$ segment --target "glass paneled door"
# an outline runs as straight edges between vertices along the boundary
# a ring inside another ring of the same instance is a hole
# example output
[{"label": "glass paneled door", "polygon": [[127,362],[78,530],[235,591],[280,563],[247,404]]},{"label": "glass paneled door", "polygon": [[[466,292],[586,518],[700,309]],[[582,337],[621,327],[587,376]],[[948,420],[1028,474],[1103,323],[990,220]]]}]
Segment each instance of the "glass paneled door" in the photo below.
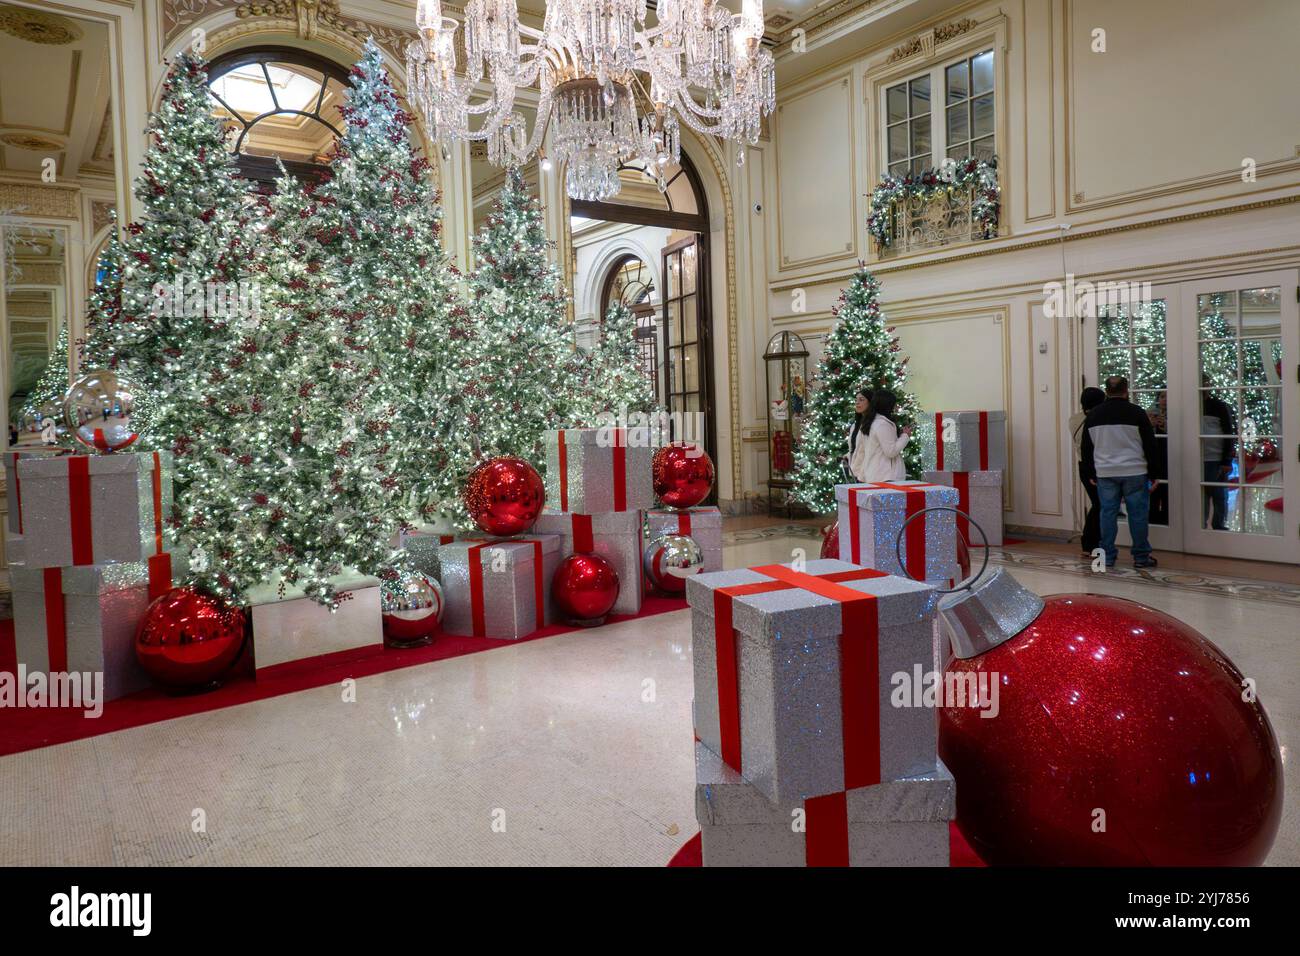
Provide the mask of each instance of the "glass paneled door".
[{"label": "glass paneled door", "polygon": [[1183,480],[1197,493],[1183,520],[1188,550],[1263,560],[1300,561],[1300,478],[1297,474],[1297,451],[1300,447],[1300,387],[1297,383],[1297,353],[1300,349],[1296,272],[1281,272],[1185,283],[1184,310],[1189,332],[1186,359],[1196,378],[1187,396],[1189,411],[1184,434],[1197,453],[1184,458]]},{"label": "glass paneled door", "polygon": [[663,304],[665,358],[664,369],[666,405],[671,417],[674,438],[700,441],[716,463],[711,406],[711,386],[708,361],[709,329],[705,283],[707,268],[703,260],[703,247],[697,235],[666,246],[663,250],[663,273],[665,286]]},{"label": "glass paneled door", "polygon": [[[1149,514],[1149,539],[1156,550],[1181,550],[1181,524],[1176,516],[1187,496],[1177,469],[1169,465],[1179,460],[1180,436],[1175,430],[1182,406],[1169,398],[1179,393],[1180,377],[1171,340],[1170,317],[1178,301],[1177,288],[1156,287],[1148,300],[1125,303],[1098,303],[1095,318],[1084,317],[1085,383],[1102,387],[1109,376],[1124,376],[1129,382],[1130,400],[1145,410],[1156,434],[1156,459],[1148,463],[1149,473],[1157,483],[1151,494]],[[1117,543],[1124,549],[1131,543],[1125,515],[1121,506]],[[1073,397],[1072,409],[1077,408],[1078,396]]]}]

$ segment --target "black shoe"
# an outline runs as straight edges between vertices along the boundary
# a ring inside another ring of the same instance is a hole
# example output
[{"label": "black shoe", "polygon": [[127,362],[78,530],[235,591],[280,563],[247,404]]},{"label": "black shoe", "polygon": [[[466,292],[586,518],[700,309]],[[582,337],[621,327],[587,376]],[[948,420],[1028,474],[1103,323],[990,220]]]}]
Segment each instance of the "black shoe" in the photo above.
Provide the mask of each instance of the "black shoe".
[{"label": "black shoe", "polygon": [[1149,557],[1141,561],[1134,561],[1134,567],[1138,569],[1154,568],[1158,566],[1158,561],[1153,557]]}]

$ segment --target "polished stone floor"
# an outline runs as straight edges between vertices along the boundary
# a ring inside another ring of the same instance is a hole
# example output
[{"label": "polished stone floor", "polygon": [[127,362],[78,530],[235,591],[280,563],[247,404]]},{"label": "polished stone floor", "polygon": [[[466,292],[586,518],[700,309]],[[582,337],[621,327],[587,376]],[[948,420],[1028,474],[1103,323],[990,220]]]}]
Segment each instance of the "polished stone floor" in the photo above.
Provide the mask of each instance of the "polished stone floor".
[{"label": "polished stone floor", "polygon": [[[684,611],[381,674],[358,681],[355,702],[346,701],[339,687],[324,687],[0,759],[0,864],[228,865],[247,864],[601,864],[662,865],[694,831],[689,612]],[[1037,592],[1088,591],[1134,598],[1194,623],[1256,680],[1288,761],[1300,733],[1299,588],[1282,583],[1251,591],[1252,581],[1200,572],[1172,580],[1135,574],[1087,575],[1068,551],[1029,548],[994,555]],[[756,527],[748,524],[728,532],[728,567],[789,560],[795,548],[815,554],[819,542],[802,526]],[[1300,865],[1300,797],[1292,786],[1270,863]]]}]

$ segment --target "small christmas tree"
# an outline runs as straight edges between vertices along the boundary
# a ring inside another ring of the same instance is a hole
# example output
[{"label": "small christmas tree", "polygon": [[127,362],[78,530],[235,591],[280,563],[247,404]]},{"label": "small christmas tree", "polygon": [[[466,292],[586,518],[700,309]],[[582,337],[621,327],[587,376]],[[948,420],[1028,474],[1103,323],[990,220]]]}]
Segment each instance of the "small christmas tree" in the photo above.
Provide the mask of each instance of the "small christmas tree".
[{"label": "small christmas tree", "polygon": [[60,328],[54,348],[49,354],[46,366],[37,382],[24,400],[23,411],[24,415],[30,415],[39,420],[42,408],[48,404],[60,409],[70,385],[68,368],[69,354],[69,336],[67,324],[65,322]]},{"label": "small christmas tree", "polygon": [[494,207],[473,241],[476,267],[469,276],[469,322],[460,330],[469,337],[452,344],[462,350],[463,368],[473,376],[464,388],[469,412],[461,427],[467,428],[480,459],[500,455],[517,455],[543,468],[543,433],[547,428],[569,427],[581,414],[580,392],[589,386],[580,379],[581,362],[575,348],[559,271],[550,260],[540,206],[527,190],[519,170],[512,169]]},{"label": "small christmas tree", "polygon": [[[819,384],[808,401],[807,420],[795,455],[794,496],[815,512],[824,513],[835,510],[834,484],[845,482],[840,462],[847,453],[846,430],[853,420],[855,395],[861,389],[888,389],[898,398],[894,416],[900,427],[915,422],[920,410],[915,398],[906,389],[906,359],[899,360],[900,347],[892,329],[885,326],[878,302],[879,281],[865,268],[859,268],[848,287],[843,291],[834,312],[838,320],[828,336],[817,374]],[[918,477],[921,465],[920,443],[916,437],[903,449],[908,476]]]},{"label": "small christmas tree", "polygon": [[111,224],[108,240],[98,260],[96,285],[88,297],[86,319],[86,338],[78,342],[79,367],[86,370],[113,367],[115,358],[114,345],[120,333],[119,326],[122,321],[123,250],[115,212],[110,214]]},{"label": "small christmas tree", "polygon": [[605,416],[628,417],[650,412],[655,408],[653,388],[641,365],[640,350],[635,338],[636,322],[634,314],[621,302],[613,302],[606,313],[598,341],[587,356],[584,365],[588,382],[582,393],[582,424],[594,424]]}]

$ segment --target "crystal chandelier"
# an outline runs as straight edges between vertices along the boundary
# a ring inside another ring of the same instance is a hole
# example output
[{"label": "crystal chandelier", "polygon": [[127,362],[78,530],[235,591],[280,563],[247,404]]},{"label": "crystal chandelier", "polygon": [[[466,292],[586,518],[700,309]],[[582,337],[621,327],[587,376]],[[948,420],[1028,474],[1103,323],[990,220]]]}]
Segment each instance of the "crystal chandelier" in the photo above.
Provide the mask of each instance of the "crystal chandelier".
[{"label": "crystal chandelier", "polygon": [[[540,153],[544,169],[554,160],[565,166],[567,194],[574,199],[604,200],[619,192],[619,166],[640,164],[663,190],[665,167],[680,160],[680,123],[702,134],[740,142],[742,148],[757,141],[762,119],[776,105],[773,56],[761,46],[763,21],[762,0],[743,0],[742,12],[734,15],[715,0],[659,0],[649,23],[646,0],[548,0],[541,30],[520,23],[515,0],[472,0],[465,6],[463,32],[458,21],[442,15],[441,0],[418,0],[416,20],[419,35],[407,48],[408,98],[421,115],[429,134],[445,151],[454,140],[485,140],[490,162],[510,167]],[[536,119],[531,130],[516,104],[518,90],[537,89]]]}]

